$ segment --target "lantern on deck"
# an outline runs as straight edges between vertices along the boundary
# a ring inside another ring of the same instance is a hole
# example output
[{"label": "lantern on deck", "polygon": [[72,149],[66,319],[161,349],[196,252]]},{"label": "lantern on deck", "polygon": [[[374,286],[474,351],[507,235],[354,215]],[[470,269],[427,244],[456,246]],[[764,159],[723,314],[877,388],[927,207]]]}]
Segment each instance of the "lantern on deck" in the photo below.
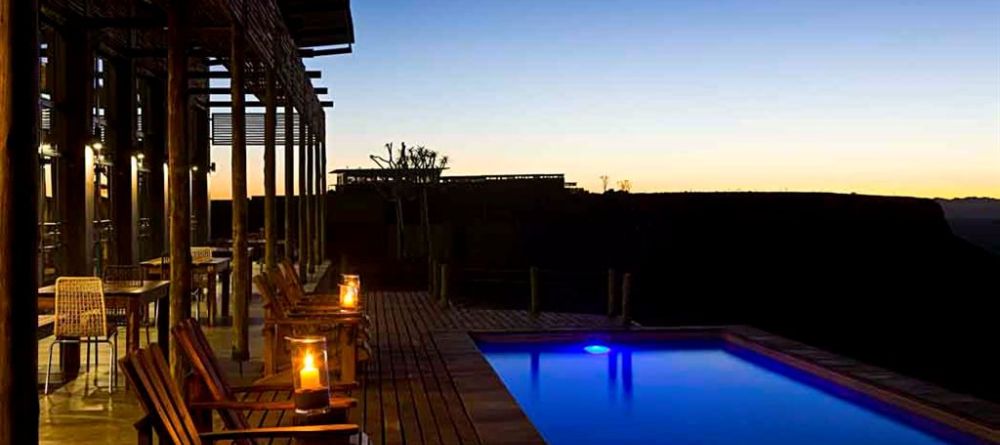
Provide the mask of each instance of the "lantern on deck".
[{"label": "lantern on deck", "polygon": [[361,288],[360,276],[355,274],[342,274],[342,284],[350,285],[356,288],[359,295]]},{"label": "lantern on deck", "polygon": [[329,409],[330,389],[326,338],[321,336],[309,336],[307,337],[286,337],[290,344],[294,393],[293,398],[296,414],[312,415],[325,413]]},{"label": "lantern on deck", "polygon": [[356,309],[359,304],[359,288],[355,286],[347,284],[339,284],[340,306],[343,309]]}]

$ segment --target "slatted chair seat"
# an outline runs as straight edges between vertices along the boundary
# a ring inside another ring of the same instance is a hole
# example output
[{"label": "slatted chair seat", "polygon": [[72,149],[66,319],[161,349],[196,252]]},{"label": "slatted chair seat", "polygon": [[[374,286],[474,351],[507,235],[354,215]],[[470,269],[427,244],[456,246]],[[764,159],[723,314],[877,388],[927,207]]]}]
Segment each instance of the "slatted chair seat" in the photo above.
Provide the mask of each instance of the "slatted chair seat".
[{"label": "slatted chair seat", "polygon": [[[215,432],[198,430],[191,414],[172,378],[161,351],[154,345],[147,349],[141,349],[127,355],[118,362],[140,402],[147,417],[136,423],[140,444],[152,443],[151,437],[153,429],[160,436],[160,443],[170,443],[178,445],[197,445],[223,440],[230,440],[242,445],[255,444],[257,439],[289,438],[345,442],[360,431],[355,424],[334,424],[253,428],[248,425],[243,416],[233,417],[237,427]],[[201,402],[196,405],[200,409],[217,409],[221,414],[229,410],[244,409],[227,402]]]},{"label": "slatted chair seat", "polygon": [[[190,386],[200,397],[195,397],[192,406],[196,406],[205,399],[212,402],[232,402],[234,407],[229,409],[220,409],[220,415],[227,428],[242,428],[242,410],[263,411],[254,416],[259,419],[257,426],[263,426],[267,419],[274,417],[280,420],[285,414],[281,412],[295,409],[291,400],[292,390],[291,380],[285,385],[277,385],[234,387],[229,384],[215,355],[198,322],[192,319],[187,319],[172,328],[171,332],[194,371],[194,380]],[[346,420],[346,410],[357,405],[356,399],[336,395],[330,399],[330,408],[336,412],[340,419]],[[354,385],[333,385],[333,391],[342,393],[354,388]],[[277,416],[269,416],[270,412],[277,412]],[[199,414],[195,412],[195,419],[200,418]]]}]

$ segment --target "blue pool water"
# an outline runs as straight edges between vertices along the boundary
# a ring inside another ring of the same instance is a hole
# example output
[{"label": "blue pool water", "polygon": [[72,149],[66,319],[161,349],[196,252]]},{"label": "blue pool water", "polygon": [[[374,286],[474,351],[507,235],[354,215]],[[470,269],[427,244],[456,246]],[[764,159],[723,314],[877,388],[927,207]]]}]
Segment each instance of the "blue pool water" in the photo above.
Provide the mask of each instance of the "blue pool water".
[{"label": "blue pool water", "polygon": [[655,345],[585,344],[564,345],[479,343],[480,350],[545,440],[552,445],[587,444],[857,444],[905,445],[974,443],[970,438],[909,414],[766,357],[722,342],[669,341]]}]

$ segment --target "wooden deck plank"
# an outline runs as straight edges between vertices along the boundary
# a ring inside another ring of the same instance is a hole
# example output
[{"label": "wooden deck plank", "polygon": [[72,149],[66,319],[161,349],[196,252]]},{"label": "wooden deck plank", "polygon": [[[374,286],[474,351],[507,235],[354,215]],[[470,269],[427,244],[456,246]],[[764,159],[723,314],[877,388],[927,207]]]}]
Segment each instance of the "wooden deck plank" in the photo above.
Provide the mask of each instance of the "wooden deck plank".
[{"label": "wooden deck plank", "polygon": [[389,445],[404,444],[480,444],[485,441],[479,436],[442,354],[432,336],[441,333],[483,330],[515,330],[575,327],[605,327],[610,325],[607,317],[596,315],[558,314],[544,312],[537,318],[522,310],[471,309],[460,307],[442,307],[425,292],[372,292],[366,296],[366,310],[372,319],[370,338],[373,358],[361,374],[364,387],[361,396],[364,405],[352,414],[352,419],[363,424],[371,444]]}]

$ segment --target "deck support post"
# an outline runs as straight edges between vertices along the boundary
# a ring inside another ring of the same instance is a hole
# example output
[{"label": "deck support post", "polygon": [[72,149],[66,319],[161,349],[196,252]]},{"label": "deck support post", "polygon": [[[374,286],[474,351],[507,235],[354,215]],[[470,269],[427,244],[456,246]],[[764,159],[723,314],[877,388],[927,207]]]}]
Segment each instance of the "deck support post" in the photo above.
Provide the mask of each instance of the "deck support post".
[{"label": "deck support post", "polygon": [[208,170],[210,165],[209,118],[208,112],[203,109],[195,108],[190,111],[190,127],[191,131],[190,148],[192,163],[191,173],[192,197],[192,245],[205,245],[209,242],[210,220],[208,182]]},{"label": "deck support post", "polygon": [[299,277],[302,283],[306,283],[308,279],[306,264],[308,253],[307,233],[306,228],[306,209],[305,205],[306,195],[306,180],[305,175],[306,167],[305,163],[306,157],[306,136],[307,130],[304,115],[300,114],[299,123],[299,149],[298,172],[297,227],[298,225],[298,255],[297,260]]},{"label": "deck support post", "polygon": [[136,228],[133,224],[132,187],[136,185],[132,183],[132,156],[135,146],[135,87],[134,64],[131,59],[112,60],[109,74],[110,85],[113,96],[108,112],[111,128],[108,137],[110,147],[114,154],[114,176],[111,182],[113,210],[112,214],[115,230],[115,259],[118,264],[133,264],[137,256],[137,238],[133,235]]},{"label": "deck support post", "polygon": [[616,297],[616,287],[617,273],[614,268],[609,268],[608,271],[607,296],[607,315],[609,318],[613,317],[615,313]]},{"label": "deck support post", "polygon": [[306,264],[307,272],[310,276],[315,273],[315,238],[314,189],[314,143],[315,129],[311,127],[307,134],[306,141],[306,156],[305,161],[306,165],[305,182],[306,180],[305,200],[306,254]]},{"label": "deck support post", "polygon": [[323,263],[324,257],[321,245],[322,232],[321,217],[323,202],[322,175],[320,141],[322,137],[322,132],[318,132],[313,136],[314,166],[315,168],[313,182],[314,191],[313,196],[313,263],[314,267]]},{"label": "deck support post", "polygon": [[319,171],[320,175],[320,191],[319,196],[320,208],[318,229],[319,235],[319,248],[320,262],[324,261],[328,258],[327,247],[327,234],[326,219],[328,204],[328,194],[326,176],[327,157],[325,139],[325,133],[320,137],[319,145],[321,154],[320,159]]},{"label": "deck support post", "polygon": [[538,267],[532,266],[529,270],[530,291],[531,295],[530,305],[530,309],[529,309],[531,316],[536,317],[540,314],[540,292],[539,271]]},{"label": "deck support post", "polygon": [[39,434],[39,406],[37,390],[37,342],[35,338],[37,306],[38,179],[39,79],[39,49],[38,6],[36,0],[0,0],[0,210],[0,289],[0,444],[38,443]]},{"label": "deck support post", "polygon": [[165,118],[164,114],[165,108],[164,88],[161,80],[149,78],[144,78],[143,83],[146,94],[143,103],[143,141],[146,158],[145,164],[149,169],[148,195],[149,199],[150,238],[148,251],[142,254],[143,260],[156,256],[162,256],[165,251],[165,237],[166,225],[165,221],[166,197],[164,193],[164,162],[165,144],[164,133]]},{"label": "deck support post", "polygon": [[[171,328],[190,316],[191,295],[190,214],[190,162],[187,144],[187,59],[186,55],[189,20],[187,0],[175,0],[168,9],[167,100],[167,133],[169,188],[169,209],[170,295],[169,316]],[[168,356],[173,379],[179,385],[183,384],[185,373],[184,359],[175,339],[171,336]]]},{"label": "deck support post", "polygon": [[294,184],[294,109],[288,100],[287,101],[284,110],[284,193],[285,197],[284,202],[284,237],[285,243],[284,256],[289,262],[293,261],[293,255],[295,243],[295,229],[293,223],[293,202],[295,195]]},{"label": "deck support post", "polygon": [[439,303],[442,307],[446,307],[449,303],[449,285],[450,281],[449,274],[449,268],[447,263],[445,263],[440,265],[440,279],[438,284],[439,286]]},{"label": "deck support post", "polygon": [[264,130],[264,186],[265,190],[264,229],[265,243],[264,262],[265,270],[272,271],[276,269],[277,250],[276,191],[276,158],[275,149],[276,115],[277,111],[275,98],[276,90],[274,69],[268,68],[265,74],[265,96],[264,100],[266,104]]},{"label": "deck support post", "polygon": [[232,244],[233,254],[232,273],[233,287],[232,360],[244,361],[249,359],[248,310],[250,290],[250,265],[247,253],[247,234],[246,230],[247,208],[245,114],[244,100],[245,96],[244,87],[245,44],[244,30],[237,24],[233,24],[231,35],[231,51],[230,66],[231,74],[232,128]]},{"label": "deck support post", "polygon": [[632,274],[625,272],[622,277],[622,313],[621,320],[623,326],[627,327],[631,325],[631,309]]}]

